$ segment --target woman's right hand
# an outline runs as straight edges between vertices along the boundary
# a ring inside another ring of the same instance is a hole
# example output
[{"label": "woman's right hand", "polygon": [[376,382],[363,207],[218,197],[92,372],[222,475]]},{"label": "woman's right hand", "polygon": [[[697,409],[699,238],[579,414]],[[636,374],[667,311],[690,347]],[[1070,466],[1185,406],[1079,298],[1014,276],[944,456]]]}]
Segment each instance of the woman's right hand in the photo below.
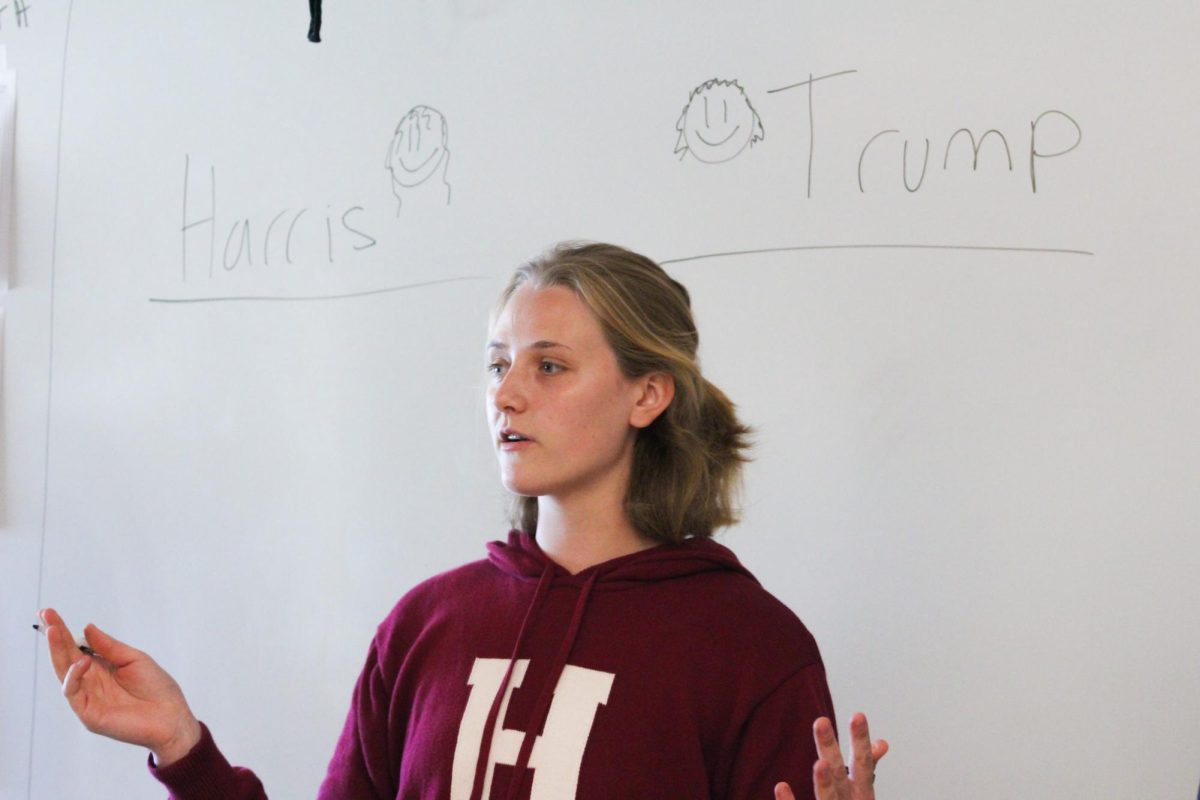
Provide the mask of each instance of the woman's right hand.
[{"label": "woman's right hand", "polygon": [[181,758],[200,740],[201,730],[177,683],[150,656],[109,636],[94,625],[84,628],[85,637],[96,658],[82,653],[61,617],[52,609],[45,609],[39,614],[46,628],[51,662],[71,708],[88,730],[117,740],[146,747],[152,751],[160,768]]}]

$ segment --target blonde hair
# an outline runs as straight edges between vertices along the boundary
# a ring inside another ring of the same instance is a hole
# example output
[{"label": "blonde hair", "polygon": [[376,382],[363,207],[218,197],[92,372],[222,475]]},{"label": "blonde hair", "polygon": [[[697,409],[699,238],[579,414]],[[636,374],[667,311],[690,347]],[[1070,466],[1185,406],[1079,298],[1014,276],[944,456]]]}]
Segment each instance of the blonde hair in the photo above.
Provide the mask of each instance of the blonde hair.
[{"label": "blonde hair", "polygon": [[[739,520],[734,506],[752,430],[737,419],[734,405],[725,394],[702,376],[697,358],[699,340],[687,290],[650,259],[612,244],[563,242],[517,269],[497,301],[492,320],[498,316],[519,286],[527,284],[536,289],[560,286],[571,288],[596,317],[625,377],[634,378],[661,371],[673,377],[675,388],[673,402],[647,427],[637,432],[631,477],[624,508],[632,526],[644,535],[661,542],[677,543],[690,536],[704,537]],[[538,512],[537,498],[514,495],[508,519],[514,527],[532,533],[536,528]]]}]

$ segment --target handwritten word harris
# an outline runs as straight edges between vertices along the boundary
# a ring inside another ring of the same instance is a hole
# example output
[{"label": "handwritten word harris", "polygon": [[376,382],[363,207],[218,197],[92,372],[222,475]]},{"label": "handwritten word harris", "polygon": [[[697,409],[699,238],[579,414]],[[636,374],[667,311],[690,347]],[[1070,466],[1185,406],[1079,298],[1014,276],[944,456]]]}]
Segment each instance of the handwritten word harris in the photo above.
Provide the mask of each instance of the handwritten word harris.
[{"label": "handwritten word harris", "polygon": [[[217,267],[226,272],[255,265],[294,264],[297,257],[306,256],[309,264],[315,251],[319,260],[331,264],[342,255],[376,246],[377,240],[356,226],[355,217],[365,210],[360,205],[337,210],[311,211],[306,207],[281,209],[270,217],[223,217],[218,212],[217,175],[215,165],[198,172],[201,183],[206,177],[208,186],[193,190],[190,156],[185,154],[181,231],[182,247],[182,277],[185,281],[201,272],[210,279],[217,273]],[[206,197],[204,201],[193,199],[192,194]]]}]

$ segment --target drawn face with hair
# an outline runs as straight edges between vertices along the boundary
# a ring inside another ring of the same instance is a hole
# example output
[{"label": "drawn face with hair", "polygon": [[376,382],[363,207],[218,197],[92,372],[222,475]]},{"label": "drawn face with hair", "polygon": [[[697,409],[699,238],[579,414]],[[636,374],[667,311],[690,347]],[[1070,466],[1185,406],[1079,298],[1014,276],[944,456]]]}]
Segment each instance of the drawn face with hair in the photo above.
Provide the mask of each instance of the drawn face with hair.
[{"label": "drawn face with hair", "polygon": [[432,177],[449,153],[447,147],[448,129],[445,119],[439,111],[427,106],[415,106],[404,116],[397,127],[389,148],[385,166],[392,174],[393,181],[403,187],[417,186]]},{"label": "drawn face with hair", "polygon": [[690,152],[697,159],[706,163],[720,163],[734,158],[751,145],[764,137],[762,123],[738,82],[712,79],[693,90],[676,126],[679,136],[674,152],[685,155]]}]

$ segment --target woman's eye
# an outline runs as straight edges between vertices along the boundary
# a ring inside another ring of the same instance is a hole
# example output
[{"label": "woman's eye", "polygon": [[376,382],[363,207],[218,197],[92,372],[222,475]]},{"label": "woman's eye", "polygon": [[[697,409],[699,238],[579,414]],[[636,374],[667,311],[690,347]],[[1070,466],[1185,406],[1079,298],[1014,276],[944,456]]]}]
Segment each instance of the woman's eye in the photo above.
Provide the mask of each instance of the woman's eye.
[{"label": "woman's eye", "polygon": [[553,362],[542,362],[540,366],[543,372],[547,374],[555,374],[562,371],[564,368],[560,365]]},{"label": "woman's eye", "polygon": [[486,370],[487,373],[493,375],[499,375],[502,371],[504,365],[498,362],[494,362],[487,365]]}]

